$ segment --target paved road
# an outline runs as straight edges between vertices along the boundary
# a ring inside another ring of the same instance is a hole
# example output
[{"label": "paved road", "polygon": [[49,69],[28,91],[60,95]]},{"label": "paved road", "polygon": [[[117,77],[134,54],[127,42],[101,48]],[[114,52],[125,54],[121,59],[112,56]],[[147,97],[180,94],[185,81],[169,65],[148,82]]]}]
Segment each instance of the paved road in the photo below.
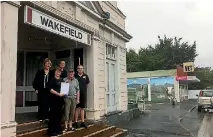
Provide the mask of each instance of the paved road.
[{"label": "paved road", "polygon": [[184,127],[189,131],[196,137],[198,136],[198,132],[201,124],[203,120],[205,115],[207,114],[205,113],[199,113],[198,114],[197,109],[196,107],[193,111],[186,113],[186,114],[183,118],[181,122]]},{"label": "paved road", "polygon": [[212,131],[213,123],[213,115],[212,113],[204,112],[197,112],[197,108],[192,111],[187,113],[183,118],[181,122],[184,127],[189,131],[191,132],[194,137],[213,137],[213,129]]},{"label": "paved road", "polygon": [[131,121],[125,125],[120,125],[120,127],[127,129],[128,129],[129,133],[129,137],[188,137],[192,136],[189,132],[182,127],[179,121],[179,119],[185,115],[192,107],[196,105],[196,101],[188,101],[174,107],[172,107],[172,105],[167,103],[163,104],[152,104],[147,106],[147,109],[149,109],[148,114],[144,115],[142,115],[138,118]]}]

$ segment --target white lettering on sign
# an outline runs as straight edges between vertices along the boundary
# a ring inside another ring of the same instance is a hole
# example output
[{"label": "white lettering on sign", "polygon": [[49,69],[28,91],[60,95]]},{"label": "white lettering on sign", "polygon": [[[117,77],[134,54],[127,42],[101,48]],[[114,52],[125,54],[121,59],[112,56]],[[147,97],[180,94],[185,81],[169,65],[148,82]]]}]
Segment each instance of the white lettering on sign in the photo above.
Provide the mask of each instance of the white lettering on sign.
[{"label": "white lettering on sign", "polygon": [[39,28],[44,29],[53,33],[55,33],[68,38],[81,42],[86,44],[91,45],[91,34],[88,33],[75,27],[68,24],[52,17],[34,9],[28,6],[26,6],[25,9],[25,16],[24,23],[31,24],[29,25],[35,26]]}]

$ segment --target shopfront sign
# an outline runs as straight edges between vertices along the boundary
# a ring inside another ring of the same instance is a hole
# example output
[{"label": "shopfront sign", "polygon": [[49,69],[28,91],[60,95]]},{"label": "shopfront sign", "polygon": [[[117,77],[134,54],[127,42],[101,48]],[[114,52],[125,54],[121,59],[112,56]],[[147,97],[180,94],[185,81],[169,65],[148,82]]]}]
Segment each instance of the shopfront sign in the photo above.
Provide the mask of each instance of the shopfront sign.
[{"label": "shopfront sign", "polygon": [[24,22],[24,23],[40,28],[51,32],[68,38],[75,40],[88,45],[91,45],[91,34],[88,33],[75,27],[57,19],[41,12],[32,8],[26,5],[24,15],[25,13]]},{"label": "shopfront sign", "polygon": [[182,64],[184,65],[183,66],[184,72],[194,72],[194,63],[192,62],[186,62]]},{"label": "shopfront sign", "polygon": [[179,81],[183,80],[187,80],[187,76],[176,76],[176,80]]}]

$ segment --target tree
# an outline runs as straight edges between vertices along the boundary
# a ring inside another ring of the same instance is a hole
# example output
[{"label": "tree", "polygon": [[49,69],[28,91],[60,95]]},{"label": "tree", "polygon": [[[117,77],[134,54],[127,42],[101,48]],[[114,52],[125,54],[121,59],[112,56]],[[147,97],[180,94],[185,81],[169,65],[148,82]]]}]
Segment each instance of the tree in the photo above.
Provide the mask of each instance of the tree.
[{"label": "tree", "polygon": [[141,47],[137,53],[135,50],[131,49],[127,51],[127,71],[135,72],[136,71],[150,71],[154,70],[171,69],[176,68],[174,67],[178,64],[182,64],[184,62],[194,62],[195,58],[199,55],[196,52],[196,42],[190,45],[188,42],[182,42],[182,38],[176,38],[178,37],[172,38],[168,38],[167,36],[163,36],[165,37],[161,39],[159,35],[158,38],[159,42],[154,46],[148,45],[148,47],[144,48]]},{"label": "tree", "polygon": [[128,72],[132,72],[133,70],[133,72],[138,71],[139,68],[137,67],[137,63],[139,60],[138,55],[134,49],[130,48],[127,52],[126,57],[127,55],[126,62],[128,62],[127,70]]},{"label": "tree", "polygon": [[189,87],[187,87],[191,90],[204,89],[208,87],[212,87],[213,89],[213,70],[209,67],[197,67],[192,75],[196,76],[200,81],[199,83],[195,83],[189,84]]}]

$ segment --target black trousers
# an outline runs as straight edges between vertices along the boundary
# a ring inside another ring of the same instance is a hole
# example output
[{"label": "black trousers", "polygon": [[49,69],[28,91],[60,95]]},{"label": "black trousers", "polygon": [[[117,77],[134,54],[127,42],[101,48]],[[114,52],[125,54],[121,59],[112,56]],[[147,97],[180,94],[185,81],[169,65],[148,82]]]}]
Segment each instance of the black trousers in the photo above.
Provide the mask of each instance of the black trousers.
[{"label": "black trousers", "polygon": [[64,99],[61,97],[56,96],[52,95],[53,96],[55,97],[51,97],[50,113],[50,117],[48,127],[48,133],[49,135],[53,134],[57,133],[56,134],[62,131],[61,122],[63,114],[63,111]]},{"label": "black trousers", "polygon": [[38,90],[38,119],[40,120],[44,120],[49,118],[49,111],[50,107],[48,99],[49,101],[50,97],[50,89],[40,89],[42,90]]}]

